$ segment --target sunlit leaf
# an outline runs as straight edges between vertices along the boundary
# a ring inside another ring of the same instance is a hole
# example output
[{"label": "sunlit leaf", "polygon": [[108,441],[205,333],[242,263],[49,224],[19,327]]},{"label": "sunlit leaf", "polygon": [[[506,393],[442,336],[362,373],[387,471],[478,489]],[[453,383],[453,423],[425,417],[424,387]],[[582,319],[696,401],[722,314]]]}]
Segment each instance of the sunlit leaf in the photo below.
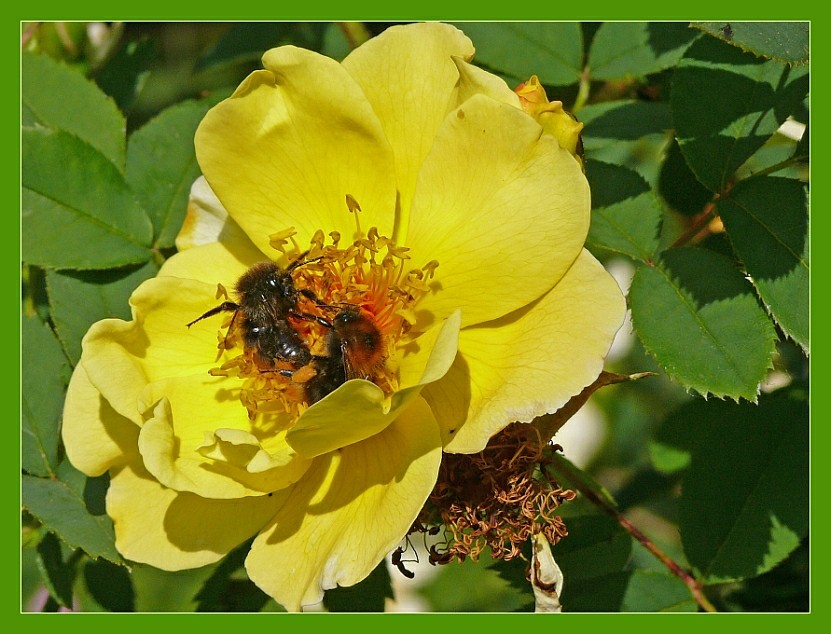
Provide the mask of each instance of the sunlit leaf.
[{"label": "sunlit leaf", "polygon": [[73,364],[78,362],[81,352],[81,340],[91,325],[99,320],[112,317],[128,320],[132,317],[128,302],[130,294],[141,282],[154,276],[158,270],[158,266],[150,260],[143,265],[103,271],[47,271],[46,277],[52,317],[56,330],[68,357]]},{"label": "sunlit leaf", "polygon": [[772,395],[761,397],[758,405],[742,404],[733,406],[733,415],[721,425],[710,425],[708,438],[692,447],[690,468],[684,478],[681,497],[679,526],[686,556],[707,582],[714,583],[757,576],[771,569],[799,545],[809,528],[809,429],[807,397],[803,389],[783,389]]},{"label": "sunlit leaf", "polygon": [[127,152],[126,180],[152,221],[155,231],[154,247],[161,248],[172,247],[176,236],[183,222],[191,185],[201,172],[196,160],[193,140],[196,128],[210,107],[217,102],[218,96],[201,101],[187,101],[167,109],[130,136]]},{"label": "sunlit leaf", "polygon": [[579,23],[561,22],[463,22],[455,24],[474,42],[476,49],[475,62],[523,81],[535,73],[543,84],[555,86],[566,86],[579,82],[582,66],[582,34]]},{"label": "sunlit leaf", "polygon": [[773,177],[749,179],[739,182],[726,198],[719,201],[717,206],[733,246],[752,282],[771,314],[784,331],[805,349],[809,351],[809,249],[807,193],[803,184],[796,180]]},{"label": "sunlit leaf", "polygon": [[123,117],[112,99],[108,97],[94,84],[77,71],[44,55],[38,55],[24,52],[21,59],[22,103],[28,114],[30,125],[33,120],[46,127],[64,131],[77,137],[93,147],[111,162],[118,170],[123,172],[125,157],[125,135],[126,125]]},{"label": "sunlit leaf", "polygon": [[739,167],[765,143],[787,117],[799,107],[808,90],[808,75],[806,67],[793,68],[775,61],[766,61],[714,38],[706,37],[695,42],[687,51],[674,73],[671,95],[673,118],[680,147],[692,170],[703,184],[715,192],[723,190]]},{"label": "sunlit leaf", "polygon": [[687,23],[681,22],[604,22],[597,31],[592,41],[588,64],[592,79],[600,81],[639,78],[674,66],[691,42],[700,35],[697,31],[690,29]]},{"label": "sunlit leaf", "polygon": [[21,467],[27,473],[39,476],[53,476],[58,465],[59,427],[65,387],[69,377],[68,364],[59,344],[50,328],[36,317],[23,317],[22,322],[22,356],[21,417],[22,430],[21,437]]},{"label": "sunlit leaf", "polygon": [[108,268],[149,260],[153,227],[122,176],[110,161],[90,146],[68,133],[41,129],[24,129],[22,133],[22,245],[24,261],[46,267],[80,269]]},{"label": "sunlit leaf", "polygon": [[590,160],[586,162],[586,174],[592,190],[592,219],[586,246],[598,247],[624,254],[637,260],[646,261],[651,260],[657,250],[661,221],[661,210],[647,182],[637,173],[626,168]]},{"label": "sunlit leaf", "polygon": [[685,387],[693,389],[702,394],[755,401],[759,385],[771,363],[775,339],[774,328],[757,301],[752,287],[728,258],[703,249],[693,248],[677,248],[663,253],[656,265],[638,268],[631,285],[629,296],[634,327],[646,349],[671,376]]},{"label": "sunlit leaf", "polygon": [[122,561],[115,549],[112,521],[101,510],[101,514],[93,515],[87,506],[83,494],[63,480],[41,478],[22,475],[22,505],[47,527],[73,548],[81,548],[94,558],[101,557],[118,564]]},{"label": "sunlit leaf", "polygon": [[690,25],[741,49],[759,56],[765,57],[788,63],[807,63],[809,58],[809,23],[805,21],[801,22],[771,21],[767,22],[694,22]]}]

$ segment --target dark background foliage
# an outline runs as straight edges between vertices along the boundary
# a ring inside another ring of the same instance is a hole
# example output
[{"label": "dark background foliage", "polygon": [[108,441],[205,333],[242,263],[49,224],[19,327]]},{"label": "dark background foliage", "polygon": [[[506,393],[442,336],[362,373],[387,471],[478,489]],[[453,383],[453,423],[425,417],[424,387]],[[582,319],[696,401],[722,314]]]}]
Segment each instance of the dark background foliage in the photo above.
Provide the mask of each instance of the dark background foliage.
[{"label": "dark background foliage", "polygon": [[[601,389],[556,438],[567,455],[557,474],[584,493],[562,510],[571,534],[553,549],[567,581],[562,599],[566,611],[686,611],[803,612],[809,610],[809,138],[808,22],[459,23],[477,47],[476,62],[515,86],[533,74],[584,124],[585,165],[593,196],[592,225],[587,244],[625,286],[631,313],[606,367],[619,373],[654,372],[654,376]],[[291,43],[340,59],[356,44],[388,28],[389,23],[70,23],[21,24],[22,296],[22,586],[21,609],[28,611],[256,611],[281,609],[247,580],[242,567],[245,545],[214,566],[175,574],[124,562],[114,548],[112,524],[103,509],[107,478],[85,478],[64,459],[59,432],[66,383],[80,355],[80,341],[90,324],[105,317],[129,318],[128,296],[172,254],[191,182],[199,175],[192,144],[194,129],[208,108],[231,92],[269,47]],[[438,611],[522,611],[534,608],[523,562],[473,561],[432,569],[422,555],[413,583],[383,565],[359,586],[328,592],[322,608],[332,611],[377,611],[392,607]],[[687,576],[674,574],[667,559]]]}]

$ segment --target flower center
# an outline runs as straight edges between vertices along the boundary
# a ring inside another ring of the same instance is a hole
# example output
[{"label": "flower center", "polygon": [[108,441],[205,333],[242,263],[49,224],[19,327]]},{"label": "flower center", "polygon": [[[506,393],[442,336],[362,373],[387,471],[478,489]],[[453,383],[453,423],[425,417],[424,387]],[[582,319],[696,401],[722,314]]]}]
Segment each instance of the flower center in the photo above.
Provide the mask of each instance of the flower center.
[{"label": "flower center", "polygon": [[252,420],[259,414],[289,413],[293,418],[349,380],[361,379],[373,382],[389,395],[398,388],[396,350],[412,338],[411,329],[415,321],[415,305],[429,290],[428,283],[439,263],[432,261],[420,268],[408,268],[408,248],[397,246],[373,227],[366,235],[343,247],[338,232],[330,232],[328,245],[321,229],[311,238],[309,250],[301,252],[293,237],[293,228],[270,236],[271,247],[285,254],[291,240],[290,264],[284,269],[272,263],[255,264],[237,283],[235,309],[223,326],[218,345],[222,365],[209,371],[214,376],[236,376],[243,381],[240,398]]}]

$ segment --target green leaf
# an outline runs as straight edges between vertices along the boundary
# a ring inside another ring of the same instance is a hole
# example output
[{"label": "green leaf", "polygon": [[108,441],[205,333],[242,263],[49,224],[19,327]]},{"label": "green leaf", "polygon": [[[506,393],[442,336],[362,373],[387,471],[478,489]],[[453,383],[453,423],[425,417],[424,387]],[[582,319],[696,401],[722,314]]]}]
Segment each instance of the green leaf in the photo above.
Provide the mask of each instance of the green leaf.
[{"label": "green leaf", "polygon": [[69,368],[59,343],[50,328],[37,317],[22,317],[22,330],[21,443],[21,467],[27,473],[39,476],[52,476],[58,467],[59,431],[65,388],[69,378]]},{"label": "green leaf", "polygon": [[265,51],[276,46],[290,44],[317,51],[321,49],[326,23],[257,22],[244,22],[235,24],[218,39],[203,55],[198,61],[196,67],[196,71],[214,70],[224,66],[240,64],[257,64]]},{"label": "green leaf", "polygon": [[668,104],[656,102],[637,102],[622,100],[591,105],[579,110],[578,117],[585,126],[582,135],[586,156],[591,159],[627,167],[636,171],[651,184],[655,182],[672,126]]},{"label": "green leaf", "polygon": [[100,269],[147,261],[151,254],[152,225],[121,175],[110,161],[90,146],[67,133],[40,129],[23,129],[22,134],[22,244],[24,261],[49,268]]},{"label": "green leaf", "polygon": [[589,55],[589,67],[592,80],[603,81],[638,78],[669,68],[675,65],[691,42],[700,35],[697,31],[690,29],[686,23],[678,22],[605,22],[598,28],[591,45]]},{"label": "green leaf", "polygon": [[727,186],[735,171],[773,135],[784,120],[799,107],[808,90],[808,72],[806,67],[792,68],[775,61],[765,61],[714,38],[701,38],[689,48],[674,73],[671,95],[671,102],[677,137],[682,151],[692,170],[703,184],[714,192],[720,192]]},{"label": "green leaf", "polygon": [[464,22],[455,24],[473,41],[476,48],[474,62],[504,73],[523,82],[536,73],[541,83],[551,86],[566,86],[578,83],[582,69],[582,34],[579,23],[573,22]]},{"label": "green leaf", "polygon": [[139,612],[193,612],[197,606],[196,595],[216,568],[216,564],[193,569],[171,572],[163,571],[148,565],[131,565],[131,577],[135,593],[135,609]]},{"label": "green leaf", "polygon": [[394,598],[389,571],[386,565],[386,561],[382,560],[366,579],[353,586],[347,587],[339,587],[327,590],[324,596],[323,603],[329,612],[384,612],[386,600]]},{"label": "green leaf", "polygon": [[612,507],[616,505],[615,501],[609,491],[595,480],[587,473],[576,466],[559,452],[555,452],[550,455],[550,461],[548,468],[550,474],[561,487],[582,491],[591,491],[600,499]]},{"label": "green leaf", "polygon": [[564,575],[566,587],[575,582],[602,577],[622,570],[628,561],[632,550],[632,538],[614,519],[606,515],[583,515],[564,518],[569,534],[552,548],[552,553]]},{"label": "green leaf", "polygon": [[770,313],[786,334],[795,340],[804,350],[809,351],[809,295],[810,291],[807,193],[803,184],[797,180],[775,177],[762,177],[740,181],[731,191],[729,196],[718,201],[717,206],[731,242],[752,282]]},{"label": "green leaf", "polygon": [[[77,137],[94,148],[110,161],[119,171],[123,172],[125,157],[125,121],[114,102],[77,71],[44,55],[32,54],[24,51],[21,58],[22,104],[27,113],[27,121],[36,121],[46,127],[64,131]],[[56,173],[61,174],[60,168]]]},{"label": "green leaf", "polygon": [[320,52],[327,57],[341,61],[351,52],[352,48],[343,30],[335,23],[331,23],[325,26]]},{"label": "green leaf", "polygon": [[684,550],[691,564],[697,568],[705,582],[714,583],[757,576],[772,569],[799,545],[809,528],[809,429],[807,395],[805,389],[783,389],[771,395],[762,395],[758,406],[742,404],[719,408],[720,424],[711,426],[707,442],[699,442],[693,449],[689,470],[685,476],[679,506],[679,524]]},{"label": "green leaf", "polygon": [[118,564],[122,561],[115,549],[112,520],[104,514],[93,515],[88,508],[83,494],[63,480],[47,479],[22,475],[22,494],[23,506],[39,519],[49,530],[54,532],[73,548],[81,548],[94,558],[102,557]]},{"label": "green leaf", "polygon": [[806,538],[797,549],[783,562],[767,573],[734,585],[724,596],[724,600],[732,611],[763,613],[794,613],[798,612],[809,613],[811,609],[811,593],[812,576],[811,555],[809,542]]},{"label": "green leaf", "polygon": [[621,141],[635,141],[649,135],[664,135],[673,128],[670,109],[665,103],[622,100],[589,105],[579,111],[579,119],[586,125],[582,133],[585,150],[597,150]]},{"label": "green leaf", "polygon": [[59,540],[51,532],[46,534],[37,546],[37,564],[43,580],[52,598],[64,607],[71,608],[73,603],[73,585],[77,570],[73,558],[65,556]]},{"label": "green leaf", "polygon": [[264,593],[252,582],[245,576],[244,562],[251,545],[250,539],[229,553],[216,568],[213,573],[196,596],[198,603],[196,611],[201,612],[256,612],[261,610],[269,600],[269,596]]},{"label": "green leaf", "polygon": [[673,140],[668,148],[662,165],[658,183],[658,189],[661,196],[672,209],[687,216],[694,216],[703,212],[705,207],[713,199],[713,194],[701,184],[690,169],[683,156],[676,140]]},{"label": "green leaf", "polygon": [[677,577],[660,572],[645,570],[635,570],[621,572],[585,580],[580,580],[570,583],[566,577],[562,599],[564,612],[697,612],[697,605],[691,595],[689,588]]},{"label": "green leaf", "polygon": [[697,399],[684,404],[669,415],[661,424],[649,446],[650,456],[656,469],[663,473],[676,473],[689,468],[692,452],[712,435],[712,430],[724,425],[729,425],[736,406],[729,402],[714,400],[708,401]]},{"label": "green leaf", "polygon": [[670,375],[684,386],[705,395],[710,394],[720,397],[743,398],[755,401],[759,385],[771,365],[775,339],[774,328],[757,301],[752,287],[728,258],[703,249],[693,248],[678,248],[664,252],[655,267],[640,267],[634,276],[629,293],[634,328],[646,349]]},{"label": "green leaf", "polygon": [[93,323],[106,318],[131,319],[131,311],[128,301],[131,294],[140,283],[156,275],[158,267],[152,260],[143,265],[103,271],[47,271],[46,278],[52,317],[56,330],[68,357],[74,365],[78,362],[81,352],[81,340]]},{"label": "green leaf", "polygon": [[87,592],[100,609],[110,612],[135,612],[135,595],[128,569],[124,566],[117,565],[103,560],[85,562],[83,570],[83,577]]},{"label": "green leaf", "polygon": [[136,132],[130,138],[127,153],[126,180],[151,219],[155,230],[155,247],[160,248],[172,247],[185,215],[190,187],[201,172],[196,160],[193,140],[196,128],[206,113],[219,99],[215,97],[205,101],[187,101],[167,109]]},{"label": "green leaf", "polygon": [[794,64],[806,64],[809,59],[809,22],[692,22],[692,26],[750,53],[782,62]]},{"label": "green leaf", "polygon": [[642,261],[651,261],[657,249],[662,215],[661,210],[647,182],[637,173],[626,168],[597,161],[588,160],[586,164],[586,175],[592,191],[592,217],[587,243],[589,247],[597,247],[614,251]]},{"label": "green leaf", "polygon": [[129,111],[143,87],[152,67],[158,56],[155,41],[147,37],[138,40],[125,42],[101,71],[96,75],[95,80],[98,85],[104,92],[112,97],[122,111]]},{"label": "green leaf", "polygon": [[[429,582],[417,587],[417,592],[429,605],[429,609],[434,612],[507,612],[526,611],[533,599],[529,582],[522,589],[507,579],[501,564],[490,566],[489,558],[484,557],[478,561],[469,560],[437,567],[435,575]],[[506,562],[511,565],[515,566],[517,562]],[[420,573],[416,572],[416,581]],[[464,592],[460,592],[459,588],[464,588]]]}]

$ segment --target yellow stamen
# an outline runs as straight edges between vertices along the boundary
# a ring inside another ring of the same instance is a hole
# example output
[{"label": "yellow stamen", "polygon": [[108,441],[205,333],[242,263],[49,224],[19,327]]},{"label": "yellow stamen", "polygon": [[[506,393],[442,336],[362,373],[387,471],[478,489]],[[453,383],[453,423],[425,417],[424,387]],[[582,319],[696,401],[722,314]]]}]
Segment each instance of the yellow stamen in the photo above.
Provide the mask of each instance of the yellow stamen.
[{"label": "yellow stamen", "polygon": [[[406,262],[410,258],[407,248],[395,244],[373,227],[364,235],[359,235],[350,245],[340,246],[341,235],[337,232],[329,232],[330,243],[326,245],[324,232],[319,230],[312,237],[303,261],[292,267],[291,277],[298,296],[293,315],[286,315],[287,324],[295,331],[313,359],[308,365],[297,367],[285,358],[264,359],[258,350],[246,346],[241,324],[244,320],[234,315],[227,319],[217,345],[219,356],[225,362],[210,371],[213,376],[236,376],[242,381],[240,398],[253,421],[258,414],[282,412],[296,418],[309,404],[308,389],[330,355],[344,354],[343,367],[359,366],[361,376],[374,382],[388,395],[398,389],[396,350],[409,342],[409,330],[415,322],[415,305],[430,290],[426,282],[432,277],[438,263],[432,260],[421,269],[408,270]],[[334,319],[344,311],[355,312],[380,334],[379,347],[366,350],[352,349],[341,341],[340,350],[335,354],[330,340],[335,336]],[[294,241],[292,228],[268,236],[273,247],[284,254],[288,239]],[[296,246],[292,261],[301,255],[301,249]],[[357,361],[348,355],[357,354]]]}]

